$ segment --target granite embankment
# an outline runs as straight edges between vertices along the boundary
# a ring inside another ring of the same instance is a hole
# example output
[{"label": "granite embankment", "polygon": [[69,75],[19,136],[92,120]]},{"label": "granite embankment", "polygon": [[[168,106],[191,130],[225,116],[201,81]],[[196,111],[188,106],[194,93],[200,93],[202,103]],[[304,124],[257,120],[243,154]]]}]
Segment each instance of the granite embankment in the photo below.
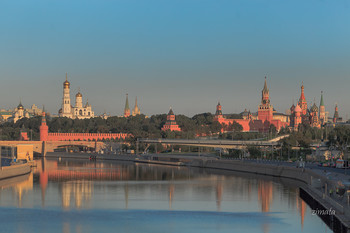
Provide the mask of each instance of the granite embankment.
[{"label": "granite embankment", "polygon": [[22,164],[7,166],[1,167],[0,174],[0,180],[10,178],[27,174],[31,172],[31,167],[30,165],[26,163],[27,164]]}]

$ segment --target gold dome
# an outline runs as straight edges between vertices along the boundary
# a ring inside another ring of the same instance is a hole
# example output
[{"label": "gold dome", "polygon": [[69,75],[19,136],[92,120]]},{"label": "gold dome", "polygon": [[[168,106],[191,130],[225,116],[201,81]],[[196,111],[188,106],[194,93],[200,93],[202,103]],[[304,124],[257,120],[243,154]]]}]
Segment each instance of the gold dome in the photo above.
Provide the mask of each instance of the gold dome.
[{"label": "gold dome", "polygon": [[70,86],[70,82],[68,82],[67,77],[67,72],[66,75],[66,79],[64,83],[63,84],[64,88],[69,88]]},{"label": "gold dome", "polygon": [[17,109],[24,109],[24,108],[21,102],[20,103],[17,107]]},{"label": "gold dome", "polygon": [[76,97],[82,97],[82,95],[79,91],[76,95]]}]

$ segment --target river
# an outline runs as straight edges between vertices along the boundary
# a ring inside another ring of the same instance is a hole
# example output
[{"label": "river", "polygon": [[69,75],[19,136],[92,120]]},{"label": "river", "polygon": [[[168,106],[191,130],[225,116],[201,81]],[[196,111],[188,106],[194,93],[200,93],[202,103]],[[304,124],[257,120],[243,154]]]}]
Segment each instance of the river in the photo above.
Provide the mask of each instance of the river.
[{"label": "river", "polygon": [[317,215],[313,215],[311,209],[299,196],[297,187],[291,182],[274,179],[270,177],[252,175],[248,174],[189,168],[118,162],[91,162],[87,160],[59,159],[42,159],[37,161],[37,166],[32,173],[26,176],[0,182],[0,212],[1,232],[36,232],[84,233],[89,232],[194,232],[262,232],[266,233],[311,232],[332,232],[328,227]]}]

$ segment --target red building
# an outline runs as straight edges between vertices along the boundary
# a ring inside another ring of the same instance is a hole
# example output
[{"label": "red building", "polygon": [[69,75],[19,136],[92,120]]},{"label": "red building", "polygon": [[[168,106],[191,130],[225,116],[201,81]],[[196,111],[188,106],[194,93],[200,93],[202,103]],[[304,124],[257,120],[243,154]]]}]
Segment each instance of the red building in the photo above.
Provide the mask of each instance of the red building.
[{"label": "red building", "polygon": [[289,127],[289,117],[284,117],[287,119],[283,121],[280,119],[283,114],[279,114],[275,113],[273,107],[270,103],[269,90],[267,86],[266,77],[265,79],[264,87],[262,91],[262,97],[261,102],[258,109],[257,117],[253,117],[250,111],[244,119],[227,119],[223,116],[222,111],[222,106],[218,103],[214,120],[218,121],[223,127],[223,131],[227,131],[231,125],[235,122],[240,124],[245,132],[252,131],[264,132],[268,131],[271,125],[274,125],[278,131],[283,127]]},{"label": "red building", "polygon": [[165,124],[164,125],[163,124],[162,131],[168,131],[166,130],[175,131],[181,131],[181,129],[177,124],[175,120],[175,116],[172,109],[170,107],[170,110],[167,116],[167,120]]},{"label": "red building", "polygon": [[92,141],[96,141],[110,139],[124,139],[130,136],[130,134],[124,133],[49,133],[48,131],[48,127],[46,123],[46,120],[45,113],[43,113],[42,122],[40,128],[40,141]]},{"label": "red building", "polygon": [[302,110],[302,117],[308,116],[307,115],[308,110],[307,103],[304,93],[304,86],[302,83],[301,89],[301,93],[298,104],[299,104],[299,105]]}]

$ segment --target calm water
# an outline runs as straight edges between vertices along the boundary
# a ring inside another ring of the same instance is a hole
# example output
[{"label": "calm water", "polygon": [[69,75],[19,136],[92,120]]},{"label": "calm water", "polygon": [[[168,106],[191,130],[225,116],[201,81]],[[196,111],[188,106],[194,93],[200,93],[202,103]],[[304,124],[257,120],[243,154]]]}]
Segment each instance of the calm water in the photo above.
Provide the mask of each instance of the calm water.
[{"label": "calm water", "polygon": [[284,184],[271,180],[267,177],[259,178],[247,174],[219,173],[215,171],[128,163],[106,162],[92,162],[80,160],[53,160],[40,160],[33,173],[27,176],[15,178],[9,181],[1,181],[0,204],[1,208],[0,214],[1,232],[60,232],[64,233],[79,232],[199,232],[324,232],[332,232],[318,216],[313,216],[307,204],[298,197],[298,189],[288,184]]}]

